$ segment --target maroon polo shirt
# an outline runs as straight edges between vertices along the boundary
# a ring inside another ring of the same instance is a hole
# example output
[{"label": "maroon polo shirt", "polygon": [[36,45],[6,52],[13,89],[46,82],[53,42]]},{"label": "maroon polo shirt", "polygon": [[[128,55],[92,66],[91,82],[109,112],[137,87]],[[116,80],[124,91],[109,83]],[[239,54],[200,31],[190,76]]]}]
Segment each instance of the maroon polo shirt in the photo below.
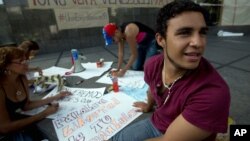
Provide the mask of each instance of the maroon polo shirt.
[{"label": "maroon polo shirt", "polygon": [[170,124],[174,121],[176,117],[182,114],[185,119],[192,124],[200,128],[213,133],[206,141],[214,140],[216,133],[221,132],[227,132],[227,122],[229,113],[230,99],[230,94],[228,85],[226,83],[216,70],[205,58],[201,58],[199,65],[196,69],[190,70],[180,79],[173,85],[169,98],[165,104],[163,104],[168,94],[167,88],[163,93],[158,93],[163,84],[162,81],[162,72],[164,56],[161,54],[152,57],[147,61],[144,68],[145,74],[144,78],[145,82],[149,85],[151,92],[156,102],[157,107],[153,114],[151,118],[152,122],[156,128],[164,134]]}]

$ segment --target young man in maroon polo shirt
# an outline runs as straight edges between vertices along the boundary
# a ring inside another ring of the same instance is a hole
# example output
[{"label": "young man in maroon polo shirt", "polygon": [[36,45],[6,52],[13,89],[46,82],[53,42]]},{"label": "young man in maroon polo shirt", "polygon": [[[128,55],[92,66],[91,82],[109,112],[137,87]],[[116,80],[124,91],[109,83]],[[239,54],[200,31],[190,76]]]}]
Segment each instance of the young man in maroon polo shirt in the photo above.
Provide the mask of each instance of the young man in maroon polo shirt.
[{"label": "young man in maroon polo shirt", "polygon": [[203,8],[191,1],[174,1],[161,8],[157,16],[156,37],[157,42],[163,49],[163,53],[159,55],[154,56],[147,61],[144,68],[145,74],[145,82],[149,85],[148,102],[137,102],[133,105],[144,112],[149,112],[155,104],[156,106],[151,117],[133,124],[127,127],[110,139],[113,141],[196,141],[214,141],[217,133],[227,131],[227,121],[229,113],[230,99],[230,95],[228,86],[224,80],[208,61],[202,56],[204,52],[206,43],[207,26],[205,21],[206,13]]}]

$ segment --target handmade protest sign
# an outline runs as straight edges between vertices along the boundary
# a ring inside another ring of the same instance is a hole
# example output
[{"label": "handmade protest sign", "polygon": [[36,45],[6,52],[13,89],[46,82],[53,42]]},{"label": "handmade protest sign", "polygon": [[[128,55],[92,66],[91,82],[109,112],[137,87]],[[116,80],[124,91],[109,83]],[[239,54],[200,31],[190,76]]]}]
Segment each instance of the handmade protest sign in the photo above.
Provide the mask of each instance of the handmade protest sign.
[{"label": "handmade protest sign", "polygon": [[[55,66],[51,66],[53,67],[50,67],[46,69],[43,70],[43,75],[45,76],[58,75],[59,74],[61,76],[65,75],[65,72],[69,71],[69,69],[59,67]],[[36,76],[34,77],[38,77],[39,75],[40,74],[36,72],[34,75]]]},{"label": "handmade protest sign", "polygon": [[91,103],[86,107],[80,107],[76,110],[74,110],[62,116],[57,118],[52,121],[58,138],[61,141],[94,141],[92,140],[99,141],[107,140],[143,113],[139,112],[136,112],[136,108],[131,105],[136,101],[136,100],[129,96],[121,92],[117,92],[120,94],[114,93],[110,93],[103,96],[102,98],[95,102]]},{"label": "handmade protest sign", "polygon": [[84,79],[89,79],[97,76],[101,76],[104,72],[110,69],[113,62],[112,61],[110,62],[104,62],[103,66],[99,68],[96,66],[96,62],[92,63],[88,62],[90,63],[81,63],[84,68],[86,68],[86,70],[82,72],[78,73],[74,73],[70,75],[73,76],[78,76]]},{"label": "handmade protest sign", "polygon": [[[103,96],[105,89],[105,87],[101,88],[76,88],[64,87],[63,90],[66,90],[72,93],[73,94],[63,99],[57,101],[55,101],[59,103],[59,108],[57,112],[47,117],[47,118],[51,118],[53,119],[71,111],[81,106],[82,107],[87,106],[87,104],[88,104],[95,101],[99,99]],[[20,113],[24,114],[29,115],[34,115],[44,110],[48,106],[46,105],[47,106],[42,106],[42,107],[27,111],[23,111]],[[45,97],[44,98],[52,96],[57,94],[57,88],[56,88],[53,90]]]},{"label": "handmade protest sign", "polygon": [[121,87],[120,86],[119,91],[123,92],[127,95],[131,97],[132,97],[138,101],[142,101],[147,102],[147,92],[149,87],[146,83],[143,88],[139,89],[137,88],[125,87]]},{"label": "handmade protest sign", "polygon": [[[144,73],[145,72],[141,71],[128,70],[123,77],[119,77],[118,79],[118,83],[120,87],[121,86],[133,88],[140,88],[140,89],[144,87],[145,83],[144,78]],[[101,78],[96,81],[97,82],[99,83],[112,84],[112,82],[110,78],[108,73],[107,73],[101,77]]]}]

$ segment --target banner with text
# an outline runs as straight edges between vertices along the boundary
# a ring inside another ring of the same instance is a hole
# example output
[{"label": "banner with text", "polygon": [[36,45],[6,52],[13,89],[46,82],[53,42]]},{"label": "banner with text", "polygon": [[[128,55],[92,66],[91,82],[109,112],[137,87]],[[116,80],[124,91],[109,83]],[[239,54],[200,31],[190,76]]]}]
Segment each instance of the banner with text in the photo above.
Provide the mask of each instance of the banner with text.
[{"label": "banner with text", "polygon": [[59,140],[62,141],[81,141],[79,140],[86,141],[100,141],[107,140],[114,135],[131,122],[143,113],[139,112],[136,112],[136,108],[131,105],[136,101],[136,100],[129,96],[123,93],[119,92],[120,93],[110,93],[105,95],[99,100],[93,103],[91,103],[87,106],[92,110],[84,111],[80,106],[78,110],[72,111],[59,118],[57,118],[52,121]]},{"label": "banner with text", "polygon": [[28,0],[28,2],[29,8],[34,9],[40,9],[57,8],[61,8],[84,7],[84,8],[89,7],[93,8],[96,7],[161,7],[166,4],[174,0]]},{"label": "banner with text", "polygon": [[250,18],[246,17],[250,11],[250,1],[248,0],[238,0],[236,3],[236,0],[226,0],[222,1],[224,2],[222,9],[221,20],[221,25],[229,26],[236,25],[250,25]]},{"label": "banner with text", "polygon": [[60,30],[64,29],[83,28],[97,27],[101,27],[104,25],[109,22],[109,18],[107,8],[96,8],[92,9],[86,8],[88,9],[54,9],[55,13],[55,15],[59,31]]}]

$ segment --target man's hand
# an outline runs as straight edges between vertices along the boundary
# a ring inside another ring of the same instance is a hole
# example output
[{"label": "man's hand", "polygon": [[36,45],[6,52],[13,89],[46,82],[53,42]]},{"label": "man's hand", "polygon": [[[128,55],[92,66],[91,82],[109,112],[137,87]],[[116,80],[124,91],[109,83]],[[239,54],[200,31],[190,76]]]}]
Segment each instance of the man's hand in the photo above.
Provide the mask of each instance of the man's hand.
[{"label": "man's hand", "polygon": [[147,103],[143,102],[139,102],[141,101],[137,102],[134,102],[133,106],[138,108],[137,111],[138,112],[142,112],[146,113],[151,111],[151,109],[150,107]]},{"label": "man's hand", "polygon": [[118,77],[123,77],[125,75],[126,71],[127,70],[121,69],[120,69],[117,74]]}]

